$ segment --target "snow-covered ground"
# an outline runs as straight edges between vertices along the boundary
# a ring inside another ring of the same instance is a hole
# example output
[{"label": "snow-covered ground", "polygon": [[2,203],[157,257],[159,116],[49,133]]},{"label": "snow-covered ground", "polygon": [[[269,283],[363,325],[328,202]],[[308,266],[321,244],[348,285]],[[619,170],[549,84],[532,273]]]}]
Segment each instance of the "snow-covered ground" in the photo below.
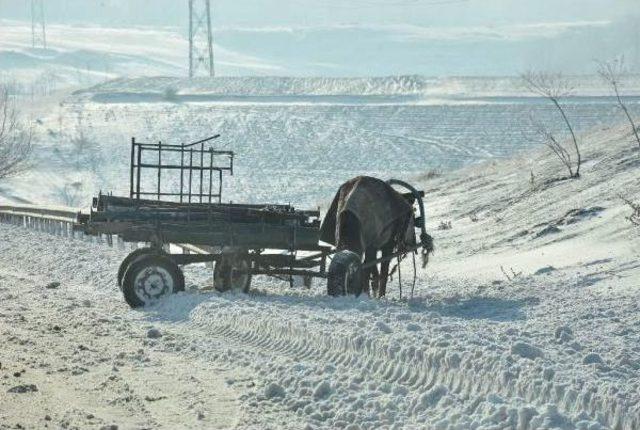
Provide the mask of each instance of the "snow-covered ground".
[{"label": "snow-covered ground", "polygon": [[[119,29],[49,25],[50,51],[31,50],[26,23],[2,21],[0,28],[0,81],[13,81],[22,113],[33,120],[34,150],[30,171],[0,184],[1,201],[85,207],[99,190],[128,193],[129,138],[178,144],[221,132],[218,147],[237,151],[235,176],[225,179],[224,200],[291,203],[304,208],[326,205],[341,182],[360,173],[405,179],[425,189],[429,228],[438,248],[426,270],[419,269],[414,298],[407,299],[412,271],[410,258],[403,262],[404,296],[401,300],[395,278],[388,299],[327,298],[321,281],[308,290],[291,288],[279,281],[256,277],[251,295],[221,295],[206,289],[212,274],[204,267],[187,267],[187,291],[145,310],[129,310],[115,284],[115,272],[128,251],[0,224],[0,428],[108,428],[297,428],[560,429],[640,429],[640,230],[625,219],[631,212],[618,195],[640,202],[640,155],[620,112],[599,82],[590,76],[577,79],[581,96],[564,100],[567,112],[579,133],[585,162],[580,180],[553,180],[565,175],[556,159],[531,139],[530,115],[559,131],[558,115],[546,101],[523,96],[516,78],[430,78],[415,76],[380,78],[236,78],[187,80],[146,75],[185,74],[186,41],[173,30]],[[222,61],[238,72],[277,73],[269,62],[223,50]],[[625,89],[632,114],[640,113],[637,77]]]},{"label": "snow-covered ground", "polygon": [[[256,277],[251,295],[223,295],[200,289],[210,283],[210,273],[203,267],[187,267],[187,291],[145,310],[130,310],[121,298],[113,276],[126,250],[50,236],[12,226],[0,225],[0,294],[4,305],[0,318],[3,404],[0,426],[42,427],[48,414],[52,427],[118,425],[122,428],[145,427],[179,427],[302,428],[567,429],[638,429],[640,425],[640,230],[625,219],[631,213],[617,195],[640,200],[640,186],[637,180],[640,152],[625,126],[592,132],[584,139],[582,179],[554,181],[565,173],[547,151],[530,152],[416,180],[427,193],[428,227],[435,237],[437,250],[426,270],[419,269],[414,298],[407,299],[412,270],[410,258],[403,262],[404,298],[400,300],[395,278],[388,299],[378,301],[365,298],[327,298],[319,281],[309,290],[290,289],[282,282]],[[6,393],[15,386],[36,384],[38,392]],[[159,331],[163,337],[149,338],[150,327]],[[437,226],[451,220],[451,229],[439,230]],[[57,289],[46,289],[48,282],[61,282]]]},{"label": "snow-covered ground", "polygon": [[[158,89],[159,78],[150,79],[118,80],[73,94],[62,91],[35,100],[21,99],[23,114],[34,119],[34,165],[31,171],[0,185],[0,197],[11,200],[21,199],[41,203],[85,206],[99,189],[125,195],[128,190],[129,143],[132,136],[141,141],[172,143],[189,142],[219,133],[223,136],[214,143],[217,148],[235,150],[235,176],[225,178],[223,193],[224,200],[291,203],[304,207],[314,207],[330,200],[338,184],[358,174],[369,174],[385,178],[396,177],[409,180],[427,171],[446,171],[483,160],[508,157],[515,152],[538,146],[529,117],[533,117],[562,132],[560,118],[550,103],[541,99],[522,97],[469,98],[462,100],[424,98],[424,103],[411,100],[411,85],[399,78],[331,81],[325,87],[319,79],[279,80],[284,86],[278,91],[277,79],[265,79],[262,93],[257,79],[227,79],[228,85],[220,84],[218,99],[172,102],[164,100],[142,101],[138,99],[145,84]],[[610,98],[580,97],[565,100],[567,112],[579,133],[587,133],[624,121],[623,115]],[[253,97],[236,90],[244,82],[257,91]],[[631,112],[640,112],[640,98],[628,98]],[[133,94],[134,99],[118,100],[108,99],[124,93]],[[197,94],[197,87],[180,94]],[[404,87],[388,91],[395,84]],[[96,102],[95,96],[108,97]]]}]

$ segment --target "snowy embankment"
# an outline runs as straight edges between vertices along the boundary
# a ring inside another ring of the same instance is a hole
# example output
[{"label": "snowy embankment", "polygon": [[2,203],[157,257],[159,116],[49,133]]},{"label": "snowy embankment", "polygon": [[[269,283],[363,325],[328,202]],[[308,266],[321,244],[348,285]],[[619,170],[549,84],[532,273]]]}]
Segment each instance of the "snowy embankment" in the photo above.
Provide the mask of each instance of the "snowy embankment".
[{"label": "snowy embankment", "polygon": [[[515,97],[523,97],[522,79],[515,77],[431,77],[416,75],[352,78],[308,77],[304,78],[286,77],[239,77],[199,78],[193,79],[158,76],[154,77],[120,78],[74,92],[79,98],[104,103],[218,101],[267,101],[273,103],[298,102],[341,102],[353,104],[358,102],[415,103],[441,103],[445,101],[487,99]],[[577,95],[583,97],[594,97],[610,96],[610,90],[595,76],[572,77],[578,87]],[[626,96],[638,96],[640,85],[640,76],[628,76],[626,83]]]},{"label": "snowy embankment", "polygon": [[[307,290],[290,290],[285,283],[257,277],[251,295],[223,295],[199,289],[210,283],[210,273],[200,267],[186,268],[188,290],[146,310],[132,311],[122,301],[113,276],[125,251],[74,241],[69,242],[11,226],[0,226],[0,294],[4,306],[0,321],[3,349],[2,392],[21,385],[36,384],[38,392],[6,393],[0,424],[39,427],[47,414],[57,424],[117,423],[126,428],[135,425],[171,428],[170,415],[184,412],[180,427],[210,427],[210,418],[223,415],[243,428],[297,428],[576,429],[636,429],[640,427],[640,231],[624,218],[630,213],[616,194],[640,200],[637,178],[640,154],[624,128],[595,132],[583,143],[583,177],[578,180],[552,180],[563,174],[557,161],[545,152],[469,167],[450,174],[418,179],[427,194],[428,224],[438,248],[426,270],[419,269],[414,299],[399,299],[395,278],[387,300],[325,298],[323,282]],[[412,270],[409,258],[402,265],[405,298]],[[115,394],[98,394],[112,381],[117,386]],[[147,339],[152,326],[164,336]],[[61,282],[57,289],[45,289],[46,283]],[[232,408],[229,398],[239,401],[239,412]],[[40,406],[25,413],[28,401]],[[452,229],[436,229],[450,220]],[[83,388],[82,397],[67,391]]]}]

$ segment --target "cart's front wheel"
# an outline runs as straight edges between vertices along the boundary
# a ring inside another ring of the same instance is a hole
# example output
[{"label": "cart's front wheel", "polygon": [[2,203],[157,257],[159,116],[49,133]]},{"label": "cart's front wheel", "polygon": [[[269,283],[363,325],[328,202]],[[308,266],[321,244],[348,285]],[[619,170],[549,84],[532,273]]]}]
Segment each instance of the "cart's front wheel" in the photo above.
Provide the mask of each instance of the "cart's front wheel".
[{"label": "cart's front wheel", "polygon": [[222,292],[230,291],[248,293],[251,281],[251,266],[249,260],[240,256],[225,256],[216,262],[214,270],[214,287],[217,291]]},{"label": "cart's front wheel", "polygon": [[162,255],[164,251],[149,247],[143,247],[145,248],[140,248],[133,251],[129,254],[124,259],[119,267],[117,275],[117,284],[120,289],[122,289],[122,284],[125,273],[129,266],[137,259],[145,255]]},{"label": "cart's front wheel", "polygon": [[335,254],[329,266],[327,282],[327,294],[331,296],[358,295],[362,292],[362,280],[361,259],[355,252],[344,250]]},{"label": "cart's front wheel", "polygon": [[149,254],[151,255],[143,255],[134,260],[126,270],[122,283],[122,290],[126,301],[132,308],[145,306],[154,302],[165,296],[184,290],[184,277],[179,267],[166,256]]}]

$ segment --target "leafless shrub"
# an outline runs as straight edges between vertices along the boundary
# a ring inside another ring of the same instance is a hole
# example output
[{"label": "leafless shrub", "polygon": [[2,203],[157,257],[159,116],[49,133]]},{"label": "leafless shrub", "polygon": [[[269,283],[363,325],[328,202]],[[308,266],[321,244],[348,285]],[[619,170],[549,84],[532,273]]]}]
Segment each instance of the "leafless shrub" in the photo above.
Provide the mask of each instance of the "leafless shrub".
[{"label": "leafless shrub", "polygon": [[500,268],[503,274],[509,282],[521,276],[523,272],[522,271],[518,272],[514,272],[513,268],[509,268],[510,273],[506,271],[504,267],[501,264]]},{"label": "leafless shrub", "polygon": [[56,187],[56,192],[61,203],[66,206],[71,207],[79,207],[81,203],[82,198],[83,184],[79,181],[68,183],[63,186]]},{"label": "leafless shrub", "polygon": [[418,180],[427,180],[431,179],[436,178],[442,175],[442,171],[435,169],[431,169],[422,174],[418,177]]},{"label": "leafless shrub", "polygon": [[535,176],[533,170],[534,169],[530,169],[530,178],[529,183],[530,181],[530,185],[533,189],[535,186]]},{"label": "leafless shrub", "polygon": [[619,196],[625,203],[628,206],[632,209],[632,212],[630,216],[626,217],[632,224],[636,226],[640,226],[640,203],[636,203],[628,199],[623,196]]},{"label": "leafless shrub", "polygon": [[76,169],[80,169],[82,167],[88,167],[94,170],[99,164],[99,148],[97,144],[87,136],[83,130],[78,130],[76,135],[70,138],[75,158]]},{"label": "leafless shrub", "polygon": [[[551,149],[565,167],[570,177],[576,177],[573,168],[573,161],[570,153],[549,129],[539,121],[532,117],[530,117],[530,121],[533,131],[537,138],[536,140]],[[535,180],[531,177],[530,179],[533,186]]]},{"label": "leafless shrub", "polygon": [[622,82],[627,72],[624,63],[624,56],[608,61],[598,61],[598,74],[604,81],[610,85],[616,97],[619,106],[626,116],[631,126],[634,135],[639,146],[640,146],[640,127],[636,126],[635,122],[629,112],[627,107],[620,94],[620,87],[622,86]]},{"label": "leafless shrub", "polygon": [[580,177],[580,169],[582,160],[579,145],[573,127],[560,103],[561,98],[572,95],[574,89],[570,82],[560,73],[536,72],[530,71],[521,75],[522,80],[529,91],[546,98],[551,101],[560,113],[567,128],[570,133],[576,158],[575,163],[575,171],[573,168],[574,163],[571,159],[569,153],[555,136],[542,124],[538,123],[536,133],[542,138],[544,143],[557,155],[568,169],[571,178],[576,178]]},{"label": "leafless shrub", "polygon": [[452,225],[451,221],[441,221],[439,225],[438,226],[438,230],[448,230],[452,229]]},{"label": "leafless shrub", "polygon": [[175,102],[178,98],[177,95],[178,91],[176,87],[170,86],[169,86],[164,89],[163,93],[163,97],[165,101]]},{"label": "leafless shrub", "polygon": [[75,164],[76,170],[80,170],[82,168],[87,168],[95,173],[99,173],[102,164],[103,158],[101,153],[99,144],[93,139],[89,137],[84,124],[84,120],[82,115],[78,115],[75,133],[70,139],[73,155],[75,159]]},{"label": "leafless shrub", "polygon": [[15,105],[9,95],[8,89],[4,86],[0,86],[0,179],[2,179],[19,173],[26,167],[25,163],[31,151],[31,129],[21,122]]}]

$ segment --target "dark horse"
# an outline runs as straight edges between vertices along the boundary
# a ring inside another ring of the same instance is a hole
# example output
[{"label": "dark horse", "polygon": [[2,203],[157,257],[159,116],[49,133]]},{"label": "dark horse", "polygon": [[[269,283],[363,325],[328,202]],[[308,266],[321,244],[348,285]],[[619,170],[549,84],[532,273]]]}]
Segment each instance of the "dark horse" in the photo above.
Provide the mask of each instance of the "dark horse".
[{"label": "dark horse", "polygon": [[[322,224],[320,240],[335,245],[338,251],[349,250],[359,257],[361,262],[364,253],[364,265],[376,259],[379,250],[383,258],[416,244],[414,226],[413,195],[400,193],[387,183],[379,179],[365,176],[359,176],[343,184],[338,191]],[[385,296],[390,260],[381,262],[379,273],[376,264],[362,271],[362,292],[368,293],[370,279],[374,296],[380,297]]]}]

